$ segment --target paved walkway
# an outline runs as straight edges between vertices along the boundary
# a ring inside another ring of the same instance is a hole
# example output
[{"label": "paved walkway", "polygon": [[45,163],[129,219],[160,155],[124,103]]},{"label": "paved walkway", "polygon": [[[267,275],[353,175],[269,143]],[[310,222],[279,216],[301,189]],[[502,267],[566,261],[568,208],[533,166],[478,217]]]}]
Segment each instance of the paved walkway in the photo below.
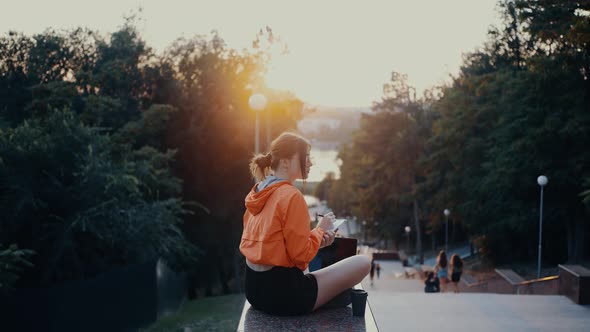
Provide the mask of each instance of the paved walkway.
[{"label": "paved walkway", "polygon": [[369,293],[369,303],[380,331],[434,331],[438,332],[449,331],[455,332],[462,331],[590,331],[590,306],[578,306],[564,296],[512,295],[470,293],[445,293],[425,294],[420,279],[400,279],[399,274],[404,270],[399,262],[381,261],[381,279],[376,279],[371,287],[369,277],[362,281],[363,286]]}]

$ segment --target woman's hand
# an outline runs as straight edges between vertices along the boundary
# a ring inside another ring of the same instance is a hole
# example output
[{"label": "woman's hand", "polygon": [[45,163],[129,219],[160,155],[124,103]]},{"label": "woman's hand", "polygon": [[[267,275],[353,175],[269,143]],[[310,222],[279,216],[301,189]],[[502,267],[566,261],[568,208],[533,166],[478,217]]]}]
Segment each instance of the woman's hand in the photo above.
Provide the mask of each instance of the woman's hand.
[{"label": "woman's hand", "polygon": [[320,248],[322,248],[330,245],[333,244],[335,237],[335,232],[329,231],[327,231],[323,236],[321,244],[320,243]]},{"label": "woman's hand", "polygon": [[335,215],[331,212],[330,212],[325,215],[322,218],[319,222],[317,227],[319,227],[323,229],[325,231],[332,231],[334,225],[333,224],[334,218],[335,220]]}]

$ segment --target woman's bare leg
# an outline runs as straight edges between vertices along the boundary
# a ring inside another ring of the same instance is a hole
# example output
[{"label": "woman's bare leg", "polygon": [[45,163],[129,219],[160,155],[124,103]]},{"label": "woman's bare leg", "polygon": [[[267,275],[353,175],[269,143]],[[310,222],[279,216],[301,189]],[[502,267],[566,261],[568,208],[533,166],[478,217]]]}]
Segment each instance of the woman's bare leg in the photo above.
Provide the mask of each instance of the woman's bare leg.
[{"label": "woman's bare leg", "polygon": [[442,277],[440,278],[441,292],[443,292],[443,293],[447,291],[447,287],[446,282],[447,284],[447,279],[444,277]]},{"label": "woman's bare leg", "polygon": [[312,272],[316,279],[318,284],[318,295],[313,310],[317,309],[345,290],[351,288],[360,282],[370,272],[370,257],[362,255],[356,255],[342,260],[325,268]]}]

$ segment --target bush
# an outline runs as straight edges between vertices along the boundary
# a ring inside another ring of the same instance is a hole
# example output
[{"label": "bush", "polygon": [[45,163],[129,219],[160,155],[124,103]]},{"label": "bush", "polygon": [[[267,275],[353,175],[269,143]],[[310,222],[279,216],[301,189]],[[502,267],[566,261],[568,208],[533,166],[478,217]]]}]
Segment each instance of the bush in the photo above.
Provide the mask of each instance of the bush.
[{"label": "bush", "polygon": [[28,267],[33,267],[28,258],[34,254],[34,251],[30,250],[18,249],[18,245],[12,244],[6,249],[0,251],[0,290],[10,288],[12,287],[19,277],[23,270],[23,266]]},{"label": "bush", "polygon": [[185,240],[179,228],[185,210],[180,199],[181,181],[171,175],[168,165],[174,153],[161,153],[149,146],[134,151],[128,146],[113,143],[110,137],[98,129],[82,125],[74,114],[66,110],[54,112],[44,119],[34,119],[0,133],[0,183],[3,187],[0,205],[3,215],[0,225],[0,242],[16,242],[21,247],[32,249],[39,254],[34,259],[35,270],[25,278],[27,284],[41,285],[91,276],[110,268],[165,257],[173,267],[178,260],[192,260],[197,250]]}]

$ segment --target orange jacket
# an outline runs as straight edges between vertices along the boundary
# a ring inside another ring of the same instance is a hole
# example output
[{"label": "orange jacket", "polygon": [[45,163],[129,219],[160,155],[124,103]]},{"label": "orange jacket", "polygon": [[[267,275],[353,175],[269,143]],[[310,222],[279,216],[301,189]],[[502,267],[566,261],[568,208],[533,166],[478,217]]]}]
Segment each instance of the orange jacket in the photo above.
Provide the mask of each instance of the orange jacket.
[{"label": "orange jacket", "polygon": [[240,245],[240,251],[251,263],[266,265],[290,267],[295,266],[301,270],[305,270],[318,251],[324,232],[320,227],[310,231],[310,221],[308,209],[303,196],[299,190],[287,181],[273,184],[257,193],[255,185],[245,199],[246,211],[243,218],[243,232]]}]

